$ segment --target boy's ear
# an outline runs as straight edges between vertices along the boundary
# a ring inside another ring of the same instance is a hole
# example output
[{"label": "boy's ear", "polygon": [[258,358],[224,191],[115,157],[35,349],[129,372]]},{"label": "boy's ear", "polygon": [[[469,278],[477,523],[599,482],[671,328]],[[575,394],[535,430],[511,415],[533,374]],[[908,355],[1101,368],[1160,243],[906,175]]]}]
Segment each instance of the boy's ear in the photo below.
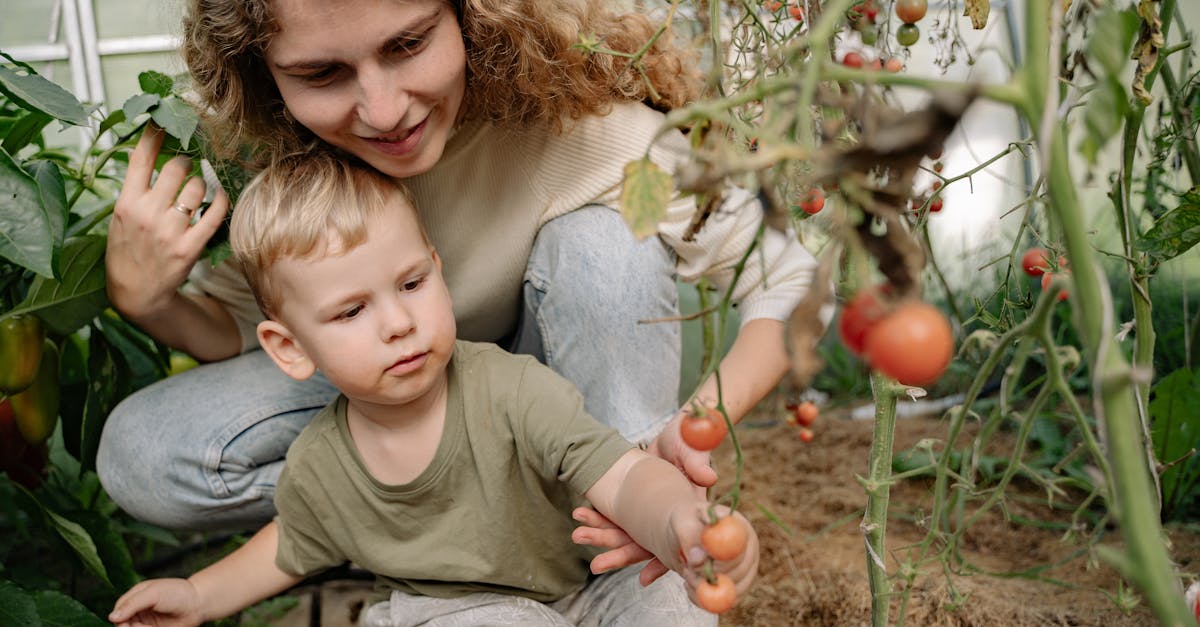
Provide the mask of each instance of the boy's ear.
[{"label": "boy's ear", "polygon": [[273,320],[265,320],[257,325],[257,336],[263,349],[283,372],[293,379],[304,380],[312,376],[316,370],[316,365],[309,357],[290,330],[280,322]]}]

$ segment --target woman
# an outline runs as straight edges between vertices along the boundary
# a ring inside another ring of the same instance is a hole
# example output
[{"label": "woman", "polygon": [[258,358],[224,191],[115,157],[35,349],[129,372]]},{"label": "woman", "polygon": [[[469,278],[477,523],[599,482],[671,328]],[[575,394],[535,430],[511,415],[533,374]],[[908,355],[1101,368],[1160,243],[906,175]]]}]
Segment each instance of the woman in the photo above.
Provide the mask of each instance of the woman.
[{"label": "woman", "polygon": [[[664,38],[644,57],[645,78],[618,57],[573,48],[581,32],[596,36],[607,49],[634,52],[652,37],[654,25],[640,15],[614,15],[600,0],[257,0],[246,2],[193,0],[184,24],[185,57],[212,136],[228,147],[253,146],[257,160],[322,145],[356,157],[407,185],[443,259],[461,338],[494,342],[538,357],[579,386],[591,413],[680,466],[701,487],[716,481],[706,457],[682,445],[672,421],[682,418],[677,402],[680,353],[678,324],[638,322],[677,315],[675,276],[690,280],[705,274],[724,287],[757,231],[762,212],[749,194],[736,189],[695,239],[684,241],[695,200],[675,199],[657,237],[638,242],[615,211],[624,165],[647,154],[669,172],[687,158],[688,142],[676,131],[656,140],[664,110],[696,98],[698,83],[687,55]],[[299,384],[285,378],[256,347],[253,329],[261,316],[239,274],[225,265],[193,264],[229,207],[223,193],[200,218],[189,219],[205,194],[204,181],[186,179],[187,161],[172,160],[150,184],[161,136],[149,131],[134,152],[110,230],[107,263],[110,299],[121,313],[160,340],[211,363],[144,389],[123,402],[107,420],[97,465],[105,488],[121,506],[138,518],[175,528],[251,527],[273,516],[272,493],[287,445],[310,417],[334,395],[334,389],[321,381]],[[777,384],[787,368],[782,323],[807,288],[815,262],[792,238],[770,231],[734,290],[743,323],[721,367],[722,399],[736,421]],[[715,402],[716,382],[706,381],[695,397]]]}]

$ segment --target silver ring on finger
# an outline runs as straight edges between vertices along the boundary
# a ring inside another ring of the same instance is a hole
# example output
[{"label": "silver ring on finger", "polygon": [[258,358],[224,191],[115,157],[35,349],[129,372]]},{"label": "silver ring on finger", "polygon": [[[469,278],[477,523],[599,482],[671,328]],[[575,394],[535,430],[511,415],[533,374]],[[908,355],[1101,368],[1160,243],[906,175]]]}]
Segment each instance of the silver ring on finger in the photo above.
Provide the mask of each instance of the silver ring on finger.
[{"label": "silver ring on finger", "polygon": [[181,202],[176,202],[169,208],[186,215],[190,220],[196,211],[197,210],[186,205]]}]

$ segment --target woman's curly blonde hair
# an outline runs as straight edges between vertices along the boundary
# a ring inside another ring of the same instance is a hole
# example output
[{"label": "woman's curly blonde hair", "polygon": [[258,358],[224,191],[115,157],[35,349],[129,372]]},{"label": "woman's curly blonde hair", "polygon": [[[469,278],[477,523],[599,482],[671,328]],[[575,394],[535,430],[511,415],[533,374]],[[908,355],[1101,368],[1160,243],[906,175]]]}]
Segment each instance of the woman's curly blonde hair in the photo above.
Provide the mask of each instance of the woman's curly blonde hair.
[{"label": "woman's curly blonde hair", "polygon": [[[622,56],[599,53],[593,54],[575,46],[583,35],[598,41],[603,49],[633,54],[652,38],[657,28],[645,15],[613,12],[608,0],[447,0],[458,16],[467,54],[467,87],[462,120],[481,120],[509,126],[545,124],[560,132],[568,122],[587,115],[607,113],[614,101],[643,101],[663,111],[681,106],[699,97],[701,81],[693,52],[674,43],[668,30],[641,59],[645,78]],[[191,0],[183,22],[183,55],[191,75],[208,136],[222,139],[213,143],[218,157],[232,157],[245,148],[252,150],[252,164],[304,149],[317,141],[313,134],[289,116],[265,62],[265,49],[278,28],[272,14],[272,0]]]}]

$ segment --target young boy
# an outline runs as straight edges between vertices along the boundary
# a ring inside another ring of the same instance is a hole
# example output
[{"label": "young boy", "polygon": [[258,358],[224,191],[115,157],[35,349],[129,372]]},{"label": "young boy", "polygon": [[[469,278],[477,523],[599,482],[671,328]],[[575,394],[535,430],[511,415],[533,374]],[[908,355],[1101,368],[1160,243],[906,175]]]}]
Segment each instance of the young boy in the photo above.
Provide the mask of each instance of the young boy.
[{"label": "young boy", "polygon": [[[493,345],[458,341],[450,297],[442,278],[441,264],[403,188],[369,167],[319,153],[285,160],[260,174],[244,192],[232,220],[231,246],[267,318],[256,329],[263,348],[288,376],[303,380],[320,371],[342,394],[306,427],[290,449],[275,497],[278,516],[235,552],[189,578],[142,581],[119,599],[109,619],[118,624],[152,624],[157,620],[192,624],[223,617],[287,589],[320,571],[349,562],[373,572],[387,600],[369,607],[362,620],[366,625],[437,624],[609,624],[716,625],[716,619],[687,601],[704,577],[699,570],[706,558],[698,543],[709,506],[677,468],[636,448],[585,413],[575,387],[532,358],[508,354]],[[635,566],[589,578],[587,561],[596,551],[572,543],[572,510],[585,499],[674,572],[643,588]],[[750,586],[758,561],[758,541],[746,519],[734,514],[750,535],[745,551],[730,561],[713,563],[714,570],[730,575],[741,594]]]}]

